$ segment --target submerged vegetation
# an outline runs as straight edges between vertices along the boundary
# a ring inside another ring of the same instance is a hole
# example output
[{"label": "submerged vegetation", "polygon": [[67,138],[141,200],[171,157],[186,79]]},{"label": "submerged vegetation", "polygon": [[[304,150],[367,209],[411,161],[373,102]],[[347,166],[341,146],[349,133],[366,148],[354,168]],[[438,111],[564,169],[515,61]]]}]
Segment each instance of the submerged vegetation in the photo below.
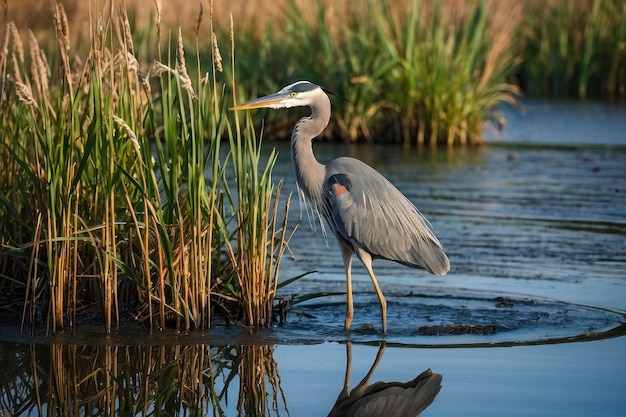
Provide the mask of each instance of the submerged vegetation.
[{"label": "submerged vegetation", "polygon": [[[92,9],[87,30],[84,12],[69,20],[65,10],[87,2],[53,3],[53,19],[46,20],[54,36],[43,36],[7,19],[0,52],[0,244],[0,302],[5,312],[20,318],[23,327],[42,325],[52,333],[87,319],[96,319],[109,333],[126,320],[142,323],[151,331],[168,326],[180,329],[207,328],[217,319],[263,327],[272,322],[281,259],[294,231],[286,216],[291,199],[271,177],[276,154],[262,158],[260,140],[250,119],[242,123],[226,111],[233,101],[271,93],[291,81],[306,79],[324,85],[346,99],[336,101],[332,123],[324,135],[349,140],[401,142],[405,145],[480,145],[485,121],[500,129],[505,123],[494,110],[499,102],[515,105],[522,92],[622,98],[626,95],[626,6],[619,0],[537,1],[361,1],[273,2],[266,14],[227,2],[184,2],[179,17],[193,4],[195,18],[191,27],[169,33],[163,4],[156,0],[153,8],[116,7],[111,1],[101,14]],[[264,136],[287,137],[293,121],[281,119],[285,114],[269,113],[264,124]],[[33,9],[30,24],[39,18]]]}]

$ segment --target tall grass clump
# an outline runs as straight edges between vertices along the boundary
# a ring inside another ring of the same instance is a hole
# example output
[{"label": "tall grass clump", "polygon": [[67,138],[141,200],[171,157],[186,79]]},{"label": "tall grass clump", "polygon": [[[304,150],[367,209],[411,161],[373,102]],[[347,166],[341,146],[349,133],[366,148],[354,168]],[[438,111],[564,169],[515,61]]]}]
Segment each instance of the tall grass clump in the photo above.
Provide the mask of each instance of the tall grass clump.
[{"label": "tall grass clump", "polygon": [[[56,54],[45,53],[31,32],[27,56],[15,24],[6,25],[0,65],[2,91],[0,125],[3,135],[0,152],[6,162],[0,169],[0,225],[2,232],[0,255],[0,289],[12,301],[8,307],[21,313],[22,325],[43,325],[53,333],[86,318],[101,321],[107,333],[127,320],[143,323],[151,330],[172,326],[179,329],[210,328],[215,312],[254,327],[270,324],[279,265],[290,235],[281,217],[280,186],[272,183],[271,172],[275,157],[262,164],[260,147],[252,130],[234,133],[227,120],[218,37],[210,24],[213,42],[208,71],[202,69],[198,41],[193,55],[186,50],[182,32],[162,38],[159,1],[155,13],[156,39],[142,37],[144,43],[136,47],[125,8],[110,19],[93,18],[90,48],[82,58],[71,49],[68,20],[61,4],[54,5],[54,25],[57,42]],[[231,138],[229,153],[220,148],[224,134]],[[229,163],[234,165],[235,181],[227,177]],[[202,24],[202,9],[196,25]]]},{"label": "tall grass clump", "polygon": [[579,0],[575,1],[553,0],[548,2],[538,1],[527,2],[524,9],[524,21],[521,32],[523,63],[520,70],[520,76],[523,87],[530,94],[537,96],[576,96],[582,99],[589,97],[622,98],[626,97],[626,5],[622,0]]},{"label": "tall grass clump", "polygon": [[487,4],[483,2],[470,3],[460,12],[456,9],[463,6],[435,2],[434,9],[426,12],[418,1],[411,1],[402,30],[393,24],[392,14],[383,7],[380,11],[386,18],[379,21],[380,36],[386,50],[399,65],[393,72],[394,76],[386,79],[385,89],[389,95],[389,100],[399,106],[399,126],[404,143],[411,142],[421,145],[427,142],[433,144],[461,145],[482,143],[483,123],[497,116],[494,112],[496,105],[503,102],[514,105],[520,90],[507,80],[518,64],[513,46],[514,35],[511,31],[520,16],[521,7],[507,3],[490,3],[491,13],[487,13]]},{"label": "tall grass clump", "polygon": [[[516,28],[521,16],[521,7],[518,3],[475,1],[461,4],[443,1],[423,2],[414,0],[401,5],[369,0],[342,9],[317,0],[314,13],[293,1],[288,1],[281,32],[267,31],[274,41],[260,40],[253,46],[259,59],[249,60],[239,73],[245,80],[259,73],[281,78],[281,82],[266,88],[271,91],[288,80],[307,79],[325,86],[345,98],[345,102],[337,100],[329,135],[342,137],[350,141],[362,139],[418,144],[470,145],[482,143],[483,122],[493,120],[501,124],[494,109],[500,102],[515,104],[519,89],[509,82],[519,63],[513,43]],[[276,56],[288,56],[287,61],[277,60]]]},{"label": "tall grass clump", "polygon": [[[283,209],[280,199],[282,183],[274,184],[271,175],[277,156],[276,152],[271,153],[267,161],[263,163],[260,144],[250,139],[242,139],[242,133],[238,130],[230,141],[234,177],[237,184],[236,195],[229,194],[229,198],[235,201],[237,225],[234,242],[226,240],[227,252],[237,279],[238,289],[238,298],[242,303],[242,308],[245,320],[250,326],[267,326],[273,321],[273,304],[278,285],[280,262],[288,243],[296,229],[289,231],[288,216],[291,194],[287,198]],[[249,123],[246,138],[255,138],[253,123]],[[280,213],[284,213],[284,217],[280,220]]]},{"label": "tall grass clump", "polygon": [[[305,78],[315,80],[331,89],[341,98],[335,101],[333,117],[327,137],[337,136],[349,141],[399,140],[385,135],[387,117],[392,114],[397,114],[398,106],[388,99],[386,86],[393,75],[393,70],[398,67],[398,61],[390,58],[383,46],[381,34],[378,30],[381,21],[390,17],[379,14],[384,5],[368,1],[356,3],[351,7],[334,7],[319,0],[317,4],[317,13],[311,16],[295,2],[291,2],[287,14],[288,23],[284,40],[299,39],[298,45],[293,45],[294,53],[309,73]],[[306,48],[306,39],[313,39]]]},{"label": "tall grass clump", "polygon": [[[322,135],[328,139],[434,144],[472,144],[481,142],[480,120],[494,121],[501,128],[504,122],[494,110],[494,103],[511,103],[521,88],[526,96],[552,96],[588,98],[623,98],[626,93],[626,6],[622,0],[532,0],[521,2],[513,0],[474,0],[459,2],[454,0],[388,1],[319,0],[306,2],[295,0],[278,0],[257,5],[240,1],[211,3],[211,13],[218,22],[217,37],[228,36],[228,20],[233,19],[240,25],[235,35],[238,45],[238,70],[231,80],[228,72],[222,77],[241,86],[239,98],[261,95],[302,78],[323,85],[347,100],[336,100],[330,127]],[[198,2],[171,1],[158,6],[163,19],[171,24],[197,14]],[[288,138],[297,114],[291,118],[271,112],[265,119],[264,131],[270,138]],[[7,14],[32,20],[33,26],[42,20],[39,4],[17,8],[10,1]],[[215,32],[203,25],[195,28],[201,43],[201,58],[210,50]],[[139,0],[126,0],[138,22],[145,26],[150,12]],[[87,6],[76,0],[62,2],[79,17]],[[69,39],[85,38],[83,18]],[[134,36],[143,40],[155,33],[152,25]],[[141,54],[151,49],[144,40],[136,49]],[[194,29],[186,28],[187,36]]]}]

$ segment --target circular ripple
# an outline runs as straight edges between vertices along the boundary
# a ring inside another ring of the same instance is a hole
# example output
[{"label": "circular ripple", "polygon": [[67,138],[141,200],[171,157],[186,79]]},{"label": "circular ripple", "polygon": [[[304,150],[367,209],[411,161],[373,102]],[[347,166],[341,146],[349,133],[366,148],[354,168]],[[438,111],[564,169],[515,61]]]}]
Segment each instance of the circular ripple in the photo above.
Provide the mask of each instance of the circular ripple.
[{"label": "circular ripple", "polygon": [[[623,313],[555,300],[511,295],[500,295],[458,292],[449,294],[413,294],[406,296],[387,296],[388,306],[388,332],[385,338],[388,342],[415,345],[443,345],[447,346],[462,345],[495,345],[559,343],[606,338],[626,334],[626,319]],[[296,307],[288,314],[287,321],[281,331],[301,339],[306,339],[308,334],[312,340],[323,337],[335,340],[346,337],[343,327],[345,312],[345,300],[341,297],[336,297],[328,302]],[[369,341],[380,340],[380,314],[377,299],[368,295],[358,295],[350,336],[353,341]]]}]

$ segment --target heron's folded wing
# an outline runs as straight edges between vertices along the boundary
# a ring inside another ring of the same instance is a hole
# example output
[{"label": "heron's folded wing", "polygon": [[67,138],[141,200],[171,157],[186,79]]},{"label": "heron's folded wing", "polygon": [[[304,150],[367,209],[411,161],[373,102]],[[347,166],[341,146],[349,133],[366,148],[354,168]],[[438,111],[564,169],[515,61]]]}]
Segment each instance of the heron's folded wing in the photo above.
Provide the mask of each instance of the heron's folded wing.
[{"label": "heron's folded wing", "polygon": [[449,269],[449,262],[440,243],[432,232],[427,221],[415,206],[394,186],[380,174],[372,168],[358,160],[350,158],[337,158],[327,169],[329,175],[325,185],[330,217],[336,228],[343,238],[362,247],[375,257],[396,261],[406,265],[425,269],[437,275],[444,275]]}]

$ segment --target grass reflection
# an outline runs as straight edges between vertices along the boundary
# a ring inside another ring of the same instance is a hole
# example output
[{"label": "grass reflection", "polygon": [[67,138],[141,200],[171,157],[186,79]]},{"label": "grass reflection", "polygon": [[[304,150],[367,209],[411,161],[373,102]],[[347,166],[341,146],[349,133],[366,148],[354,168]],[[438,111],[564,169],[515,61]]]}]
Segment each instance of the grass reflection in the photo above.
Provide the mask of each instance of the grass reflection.
[{"label": "grass reflection", "polygon": [[238,406],[239,414],[249,416],[265,416],[270,415],[270,398],[271,400],[271,409],[278,414],[282,404],[288,415],[286,399],[280,383],[280,377],[278,371],[278,365],[273,357],[273,346],[253,346],[241,346],[236,349],[239,366],[237,370],[239,375],[240,384]]},{"label": "grass reflection", "polygon": [[240,415],[268,416],[273,412],[278,416],[281,406],[286,412],[286,402],[280,383],[277,365],[273,358],[273,348],[269,346],[232,346],[213,347],[209,345],[131,346],[32,345],[7,346],[0,351],[0,365],[4,369],[0,381],[0,414],[16,416],[36,415],[145,416],[167,415],[172,416],[223,416],[228,406],[228,393],[238,390],[237,408]]}]

